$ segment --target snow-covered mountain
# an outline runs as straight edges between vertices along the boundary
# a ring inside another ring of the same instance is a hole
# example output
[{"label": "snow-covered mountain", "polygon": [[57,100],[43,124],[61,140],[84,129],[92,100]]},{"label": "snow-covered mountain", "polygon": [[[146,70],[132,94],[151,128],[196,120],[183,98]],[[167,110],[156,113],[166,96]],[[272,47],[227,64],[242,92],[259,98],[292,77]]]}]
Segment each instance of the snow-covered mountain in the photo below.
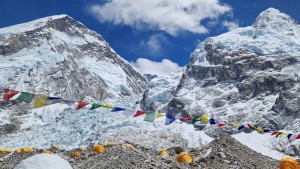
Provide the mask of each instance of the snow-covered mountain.
[{"label": "snow-covered mountain", "polygon": [[[246,124],[248,122],[256,127],[263,127],[275,130],[286,130],[292,133],[300,132],[300,100],[299,93],[300,89],[299,78],[300,72],[299,68],[300,50],[300,26],[289,16],[273,8],[269,8],[258,16],[255,22],[252,26],[236,29],[218,36],[208,38],[199,44],[195,51],[191,54],[190,61],[177,86],[174,96],[162,110],[166,110],[170,114],[174,114],[188,117],[195,115],[205,114],[210,117],[223,121]],[[286,152],[292,155],[299,155],[299,141],[290,143],[286,137],[272,141],[273,149]],[[203,129],[210,136],[215,137],[224,132],[235,134],[241,132],[233,127],[216,128],[208,126]],[[156,96],[149,96],[146,100],[151,100]]]},{"label": "snow-covered mountain", "polygon": [[[0,29],[0,86],[7,87],[22,91],[40,94],[45,94],[74,100],[95,101],[101,101],[122,96],[128,96],[142,93],[145,89],[147,80],[138,72],[125,60],[118,55],[99,34],[90,30],[83,25],[67,15],[58,15],[44,18],[29,22]],[[43,108],[48,115],[48,120],[39,116],[34,109],[29,111],[10,103],[2,102],[0,104],[5,108],[1,110],[0,128],[5,130],[0,133],[20,128],[26,128],[36,124],[44,124],[49,122],[60,116],[60,115],[66,107],[61,107]]]},{"label": "snow-covered mountain", "polygon": [[30,22],[0,29],[0,56],[1,60],[0,67],[0,81],[2,85],[19,90],[37,93],[44,93],[66,98],[83,99],[90,97],[97,100],[102,100],[123,95],[137,94],[144,91],[146,84],[145,78],[140,74],[126,61],[116,54],[104,39],[98,34],[90,30],[83,25],[67,15],[59,15],[40,19]]}]

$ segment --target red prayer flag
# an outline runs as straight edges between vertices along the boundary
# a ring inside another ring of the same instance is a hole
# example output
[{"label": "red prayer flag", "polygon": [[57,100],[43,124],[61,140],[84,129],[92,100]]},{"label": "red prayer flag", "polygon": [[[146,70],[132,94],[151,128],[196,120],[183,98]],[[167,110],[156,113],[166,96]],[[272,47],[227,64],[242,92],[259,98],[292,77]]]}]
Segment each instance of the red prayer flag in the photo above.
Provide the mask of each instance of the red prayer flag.
[{"label": "red prayer flag", "polygon": [[77,104],[76,110],[78,110],[84,107],[90,103],[78,101]]},{"label": "red prayer flag", "polygon": [[8,88],[5,88],[4,91],[5,91],[5,95],[3,96],[3,100],[6,101],[7,101],[14,96],[20,92],[20,91],[13,90]]},{"label": "red prayer flag", "polygon": [[280,132],[274,131],[274,133],[273,131],[271,135],[275,135],[279,133]]},{"label": "red prayer flag", "polygon": [[192,118],[181,118],[181,120],[188,121],[192,121]]},{"label": "red prayer flag", "polygon": [[251,129],[255,130],[255,129],[252,125],[248,124],[248,127]]},{"label": "red prayer flag", "polygon": [[300,134],[299,133],[295,139],[299,139],[300,138]]},{"label": "red prayer flag", "polygon": [[217,125],[220,127],[225,126],[227,124],[221,123]]},{"label": "red prayer flag", "polygon": [[141,115],[146,114],[146,112],[138,110],[134,116],[132,117],[136,117]]}]

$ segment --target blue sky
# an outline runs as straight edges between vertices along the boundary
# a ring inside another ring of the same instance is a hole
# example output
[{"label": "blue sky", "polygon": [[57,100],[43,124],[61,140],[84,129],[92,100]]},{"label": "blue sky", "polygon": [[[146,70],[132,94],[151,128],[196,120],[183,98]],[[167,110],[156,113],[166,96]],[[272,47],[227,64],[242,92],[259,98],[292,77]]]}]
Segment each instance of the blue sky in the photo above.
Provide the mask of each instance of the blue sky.
[{"label": "blue sky", "polygon": [[300,23],[299,0],[109,0],[34,0],[0,0],[0,28],[37,19],[43,17],[60,14],[66,14],[81,22],[89,28],[101,34],[114,50],[121,56],[130,62],[133,62],[137,68],[144,73],[151,71],[141,68],[147,66],[152,70],[154,69],[160,72],[170,71],[170,69],[175,69],[188,63],[189,57],[199,43],[208,37],[218,35],[236,27],[242,27],[252,25],[259,13],[270,7],[273,7],[289,15]]}]

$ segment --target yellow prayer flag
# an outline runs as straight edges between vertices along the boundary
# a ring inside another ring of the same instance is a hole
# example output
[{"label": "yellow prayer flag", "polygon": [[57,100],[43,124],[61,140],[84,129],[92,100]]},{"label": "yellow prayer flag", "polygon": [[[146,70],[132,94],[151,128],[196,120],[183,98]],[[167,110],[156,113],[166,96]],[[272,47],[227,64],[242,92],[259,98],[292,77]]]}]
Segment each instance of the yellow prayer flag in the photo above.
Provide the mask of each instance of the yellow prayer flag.
[{"label": "yellow prayer flag", "polygon": [[282,137],[288,135],[288,133],[286,132],[283,133],[278,136]]},{"label": "yellow prayer flag", "polygon": [[235,127],[239,127],[240,125],[236,123],[233,123],[234,128]]},{"label": "yellow prayer flag", "polygon": [[105,104],[100,107],[111,109],[109,108],[113,108],[114,107],[107,104]]},{"label": "yellow prayer flag", "polygon": [[257,127],[255,130],[259,132],[263,132],[263,129],[261,127]]},{"label": "yellow prayer flag", "polygon": [[159,113],[157,113],[155,117],[155,119],[165,116],[165,114]]},{"label": "yellow prayer flag", "polygon": [[208,123],[209,121],[208,117],[205,115],[203,115],[200,117],[203,122]]},{"label": "yellow prayer flag", "polygon": [[48,96],[44,95],[35,95],[34,100],[34,108],[38,108],[46,106],[49,102]]}]

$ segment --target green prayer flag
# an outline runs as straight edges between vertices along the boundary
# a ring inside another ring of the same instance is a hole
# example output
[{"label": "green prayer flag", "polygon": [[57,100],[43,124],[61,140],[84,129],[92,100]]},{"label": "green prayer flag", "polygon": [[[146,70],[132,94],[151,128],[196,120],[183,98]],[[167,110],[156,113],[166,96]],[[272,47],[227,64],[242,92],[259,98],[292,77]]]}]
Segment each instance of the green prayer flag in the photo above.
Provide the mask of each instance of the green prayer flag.
[{"label": "green prayer flag", "polygon": [[192,122],[193,124],[197,122],[197,121],[201,121],[202,120],[198,117],[194,117],[192,120]]},{"label": "green prayer flag", "polygon": [[30,103],[33,99],[35,95],[30,93],[25,92],[21,92],[20,96],[17,98],[17,100],[28,103]]},{"label": "green prayer flag", "polygon": [[102,106],[101,104],[93,103],[91,108],[89,109],[92,110],[98,108]]},{"label": "green prayer flag", "polygon": [[154,113],[147,113],[144,119],[144,121],[153,122],[155,120],[156,114]]}]

